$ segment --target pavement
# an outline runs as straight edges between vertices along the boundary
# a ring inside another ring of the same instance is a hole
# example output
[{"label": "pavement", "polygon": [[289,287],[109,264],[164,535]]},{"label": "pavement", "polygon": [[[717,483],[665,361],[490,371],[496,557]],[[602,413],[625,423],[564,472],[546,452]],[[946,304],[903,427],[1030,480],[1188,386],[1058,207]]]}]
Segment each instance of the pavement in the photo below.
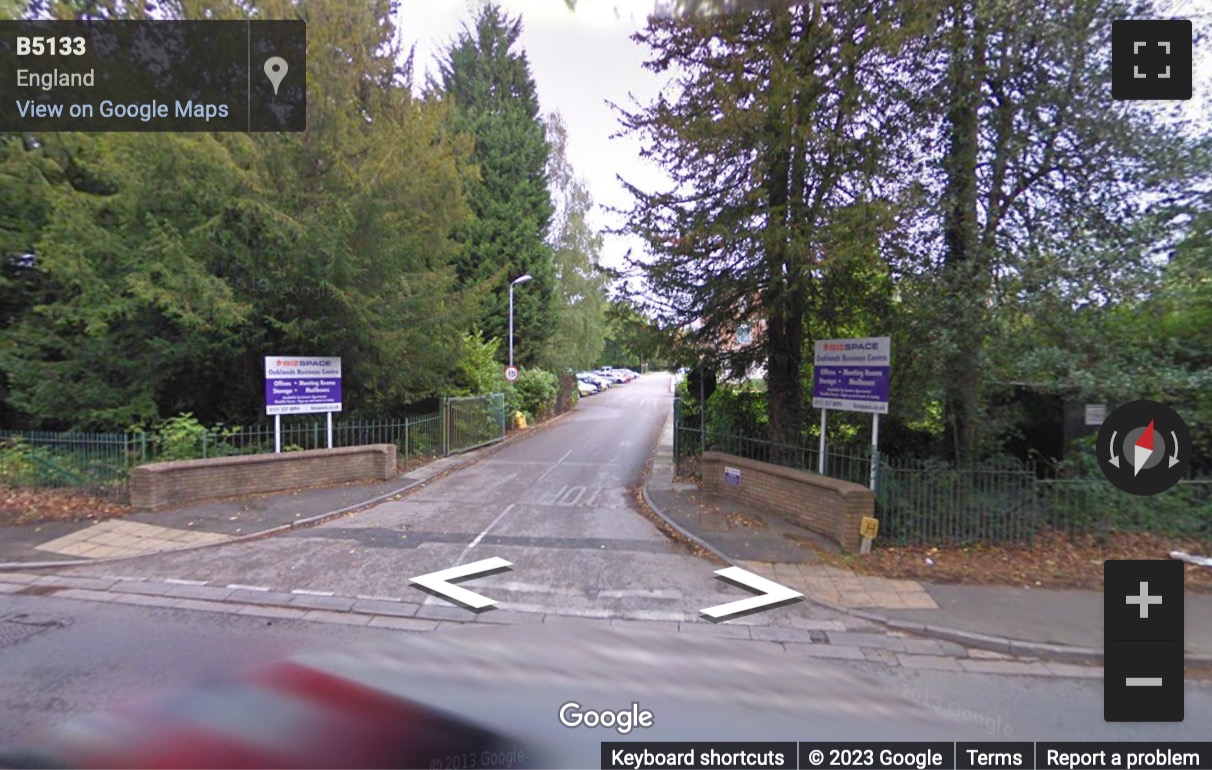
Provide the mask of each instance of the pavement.
[{"label": "pavement", "polygon": [[[772,513],[745,507],[724,499],[707,499],[695,484],[674,482],[672,419],[666,423],[643,494],[650,507],[681,534],[729,564],[759,574],[804,594],[808,601],[899,631],[1014,657],[1080,663],[1103,663],[1103,593],[1089,590],[1054,590],[1028,587],[940,584],[866,576],[816,562],[814,549],[836,545]],[[1188,666],[1212,666],[1212,595],[1187,593],[1185,599],[1185,649]]]}]

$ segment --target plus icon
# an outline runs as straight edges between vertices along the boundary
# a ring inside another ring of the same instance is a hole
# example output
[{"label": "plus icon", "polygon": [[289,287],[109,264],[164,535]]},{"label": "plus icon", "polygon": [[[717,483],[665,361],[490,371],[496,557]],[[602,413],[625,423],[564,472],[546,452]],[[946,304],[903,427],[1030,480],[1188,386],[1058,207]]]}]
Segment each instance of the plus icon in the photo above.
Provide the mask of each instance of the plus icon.
[{"label": "plus icon", "polygon": [[1134,604],[1139,605],[1139,617],[1142,619],[1148,619],[1149,605],[1155,604],[1162,605],[1162,597],[1158,595],[1149,596],[1148,591],[1148,582],[1140,582],[1140,594],[1136,596],[1129,595],[1126,600],[1126,604]]},{"label": "plus icon", "polygon": [[1183,100],[1192,98],[1193,65],[1192,48],[1193,23],[1189,20],[1169,19],[1165,20],[1116,20],[1112,22],[1112,97],[1118,100]]}]

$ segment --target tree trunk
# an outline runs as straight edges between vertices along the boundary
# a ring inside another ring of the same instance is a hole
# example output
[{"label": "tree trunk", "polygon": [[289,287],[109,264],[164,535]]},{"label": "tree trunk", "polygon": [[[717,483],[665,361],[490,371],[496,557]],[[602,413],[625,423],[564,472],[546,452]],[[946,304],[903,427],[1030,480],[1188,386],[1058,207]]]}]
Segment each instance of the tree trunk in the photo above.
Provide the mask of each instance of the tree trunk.
[{"label": "tree trunk", "polygon": [[954,339],[946,357],[946,403],[948,420],[952,430],[954,459],[961,463],[972,461],[977,455],[981,392],[980,354],[983,347],[986,309],[985,278],[979,243],[978,201],[979,191],[977,171],[979,144],[981,86],[984,63],[984,41],[979,20],[969,0],[954,0],[948,99],[948,146],[945,161],[946,184],[944,201],[945,287],[947,294],[947,320],[953,324]]}]

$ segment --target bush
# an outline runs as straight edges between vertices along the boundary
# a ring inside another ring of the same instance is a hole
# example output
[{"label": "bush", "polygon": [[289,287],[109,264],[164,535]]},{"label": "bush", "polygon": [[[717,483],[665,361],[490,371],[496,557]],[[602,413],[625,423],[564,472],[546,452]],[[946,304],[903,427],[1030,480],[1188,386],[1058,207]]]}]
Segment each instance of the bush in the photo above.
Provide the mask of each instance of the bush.
[{"label": "bush", "polygon": [[544,418],[554,413],[560,388],[559,378],[553,373],[540,369],[525,369],[520,372],[518,379],[513,385],[513,389],[516,393],[518,409],[532,418]]},{"label": "bush", "polygon": [[[238,454],[240,450],[229,441],[240,431],[240,427],[228,428],[208,428],[190,413],[184,413],[163,420],[154,426],[148,437],[148,443],[154,447],[156,461],[172,461]],[[131,429],[135,434],[144,432],[143,428],[137,426]]]}]

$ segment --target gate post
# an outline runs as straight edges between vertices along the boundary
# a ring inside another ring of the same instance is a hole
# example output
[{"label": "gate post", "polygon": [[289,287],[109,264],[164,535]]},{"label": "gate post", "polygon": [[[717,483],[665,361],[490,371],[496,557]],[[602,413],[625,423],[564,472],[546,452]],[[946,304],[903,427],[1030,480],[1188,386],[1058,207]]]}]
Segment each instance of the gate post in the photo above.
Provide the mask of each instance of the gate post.
[{"label": "gate post", "polygon": [[449,456],[449,430],[448,407],[447,398],[441,397],[439,401],[439,405],[441,417],[441,432],[442,436],[441,445],[442,456]]}]

